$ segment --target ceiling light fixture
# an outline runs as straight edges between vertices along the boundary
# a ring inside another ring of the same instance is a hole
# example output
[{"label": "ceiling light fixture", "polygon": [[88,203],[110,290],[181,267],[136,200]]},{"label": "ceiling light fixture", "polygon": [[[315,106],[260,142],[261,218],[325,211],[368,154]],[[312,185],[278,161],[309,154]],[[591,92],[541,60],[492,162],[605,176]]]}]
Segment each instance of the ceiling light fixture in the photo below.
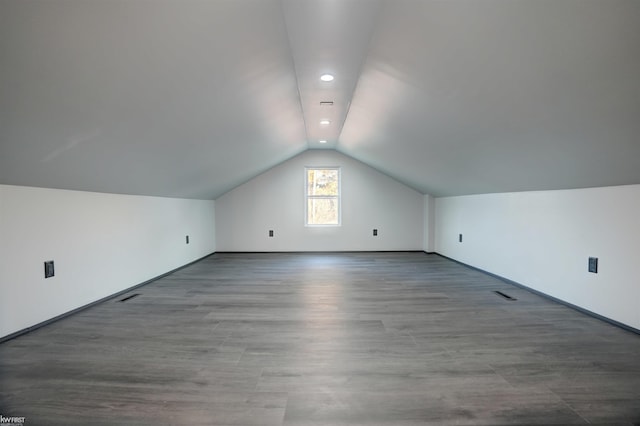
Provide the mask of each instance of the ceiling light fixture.
[{"label": "ceiling light fixture", "polygon": [[327,140],[319,140],[319,143],[323,144],[327,143]]},{"label": "ceiling light fixture", "polygon": [[319,78],[324,82],[330,82],[334,80],[334,76],[330,74],[324,74]]},{"label": "ceiling light fixture", "polygon": [[324,119],[320,121],[320,124],[323,125],[329,125],[331,123],[330,120],[326,119]]}]

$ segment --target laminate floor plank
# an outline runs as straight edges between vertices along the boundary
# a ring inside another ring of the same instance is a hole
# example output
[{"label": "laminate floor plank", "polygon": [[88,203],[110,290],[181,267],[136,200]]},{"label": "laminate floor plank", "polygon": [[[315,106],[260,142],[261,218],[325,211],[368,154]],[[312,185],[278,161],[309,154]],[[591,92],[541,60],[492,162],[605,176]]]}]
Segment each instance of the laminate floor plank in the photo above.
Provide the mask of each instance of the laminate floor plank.
[{"label": "laminate floor plank", "polygon": [[[219,253],[140,288],[0,345],[0,415],[26,417],[25,425],[297,425],[395,425],[557,425],[589,424],[633,426],[640,423],[640,336],[585,315],[490,276],[435,255],[406,253]],[[510,302],[494,293],[500,291],[518,299]]]}]

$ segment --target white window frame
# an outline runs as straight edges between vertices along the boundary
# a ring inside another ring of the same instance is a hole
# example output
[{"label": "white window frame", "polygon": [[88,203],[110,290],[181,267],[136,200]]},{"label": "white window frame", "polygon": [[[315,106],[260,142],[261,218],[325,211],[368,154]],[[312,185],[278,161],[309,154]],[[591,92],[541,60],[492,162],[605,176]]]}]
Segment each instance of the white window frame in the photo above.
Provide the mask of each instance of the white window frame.
[{"label": "white window frame", "polygon": [[[306,166],[304,172],[304,206],[304,220],[305,226],[312,227],[337,227],[341,226],[341,221],[342,207],[341,196],[342,192],[341,187],[341,168],[337,166]],[[308,192],[309,185],[308,178],[308,174],[309,170],[336,170],[338,175],[337,196],[325,196],[327,195],[319,196],[309,195]],[[337,202],[337,214],[338,224],[309,224],[309,216],[308,207],[310,199],[335,199]]]}]

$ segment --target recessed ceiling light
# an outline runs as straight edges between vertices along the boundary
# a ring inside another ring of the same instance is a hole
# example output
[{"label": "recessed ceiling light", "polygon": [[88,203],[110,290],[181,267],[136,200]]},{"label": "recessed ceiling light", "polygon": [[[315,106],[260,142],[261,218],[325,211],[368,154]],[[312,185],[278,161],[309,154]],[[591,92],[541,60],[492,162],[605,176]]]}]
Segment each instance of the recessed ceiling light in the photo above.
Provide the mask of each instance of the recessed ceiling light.
[{"label": "recessed ceiling light", "polygon": [[323,144],[327,143],[327,140],[319,140],[319,143]]},{"label": "recessed ceiling light", "polygon": [[330,124],[330,120],[324,119],[320,121],[321,126],[322,125],[326,125]]},{"label": "recessed ceiling light", "polygon": [[319,78],[324,82],[330,82],[334,80],[334,76],[330,74],[324,74]]}]

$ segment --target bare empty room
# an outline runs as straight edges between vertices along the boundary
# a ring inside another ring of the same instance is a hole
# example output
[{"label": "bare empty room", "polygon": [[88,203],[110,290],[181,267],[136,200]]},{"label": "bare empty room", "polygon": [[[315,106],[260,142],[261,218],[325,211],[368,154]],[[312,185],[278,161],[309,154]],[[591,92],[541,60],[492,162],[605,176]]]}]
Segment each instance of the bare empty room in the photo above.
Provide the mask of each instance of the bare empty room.
[{"label": "bare empty room", "polygon": [[0,423],[23,425],[378,425],[640,425],[640,138],[640,2],[633,0],[0,0]]}]

